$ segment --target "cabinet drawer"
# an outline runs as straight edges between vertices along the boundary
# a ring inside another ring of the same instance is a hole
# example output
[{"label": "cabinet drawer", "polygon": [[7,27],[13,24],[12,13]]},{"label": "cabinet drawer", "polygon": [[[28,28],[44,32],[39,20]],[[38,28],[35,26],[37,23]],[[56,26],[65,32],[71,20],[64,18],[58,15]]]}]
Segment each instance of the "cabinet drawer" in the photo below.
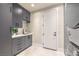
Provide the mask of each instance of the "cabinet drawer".
[{"label": "cabinet drawer", "polygon": [[32,45],[32,41],[31,37],[32,39],[31,35],[27,36],[25,38],[25,46],[26,48]]},{"label": "cabinet drawer", "polygon": [[16,40],[16,43],[22,43],[24,41],[20,40]]},{"label": "cabinet drawer", "polygon": [[23,49],[20,47],[16,49],[18,50],[17,51],[19,52]]},{"label": "cabinet drawer", "polygon": [[17,46],[20,46],[24,43],[21,42],[16,43]]},{"label": "cabinet drawer", "polygon": [[15,55],[20,52],[23,48],[22,49],[23,43],[22,38],[16,38],[12,40],[13,43],[12,47],[13,45],[13,55]]},{"label": "cabinet drawer", "polygon": [[23,50],[22,44],[16,45],[17,44],[13,45],[13,55],[15,55],[21,51],[22,50]]},{"label": "cabinet drawer", "polygon": [[22,38],[22,37],[18,38],[14,38],[13,41],[13,42],[18,43],[23,41]]},{"label": "cabinet drawer", "polygon": [[32,42],[32,35],[29,35],[28,37],[28,41],[31,42]]},{"label": "cabinet drawer", "polygon": [[18,38],[13,39],[13,53],[14,55],[18,53],[26,48],[27,48],[32,45],[32,36],[30,35],[28,36],[26,36]]}]

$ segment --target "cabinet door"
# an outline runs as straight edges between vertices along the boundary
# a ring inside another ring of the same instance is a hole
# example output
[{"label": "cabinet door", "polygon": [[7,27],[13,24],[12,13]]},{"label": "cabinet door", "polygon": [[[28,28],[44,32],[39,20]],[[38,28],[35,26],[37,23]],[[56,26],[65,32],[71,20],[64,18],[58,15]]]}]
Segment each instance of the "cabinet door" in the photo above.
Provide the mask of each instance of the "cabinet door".
[{"label": "cabinet door", "polygon": [[26,47],[26,42],[27,44],[26,39],[28,38],[24,36],[23,39],[22,37],[23,43],[22,48],[25,49]]},{"label": "cabinet door", "polygon": [[32,45],[32,41],[30,37],[29,39],[28,36],[25,36],[22,38],[23,42],[22,48],[25,49],[31,46]]},{"label": "cabinet door", "polygon": [[14,38],[13,41],[13,55],[15,55],[21,51],[23,50],[23,42],[22,37],[18,37],[20,38]]},{"label": "cabinet door", "polygon": [[17,42],[16,44],[17,40],[18,39],[13,39],[12,42],[12,51],[13,55],[16,55],[18,53],[17,48]]},{"label": "cabinet door", "polygon": [[26,48],[30,47],[32,44],[32,36],[30,34],[28,37],[27,35],[25,40],[26,44]]},{"label": "cabinet door", "polygon": [[20,6],[17,4],[13,4],[13,27],[22,27],[22,10],[21,6]]},{"label": "cabinet door", "polygon": [[29,24],[30,22],[30,12],[26,11],[26,19]]},{"label": "cabinet door", "polygon": [[24,9],[23,10],[23,20],[27,20],[25,21],[29,23],[30,21],[30,12]]},{"label": "cabinet door", "polygon": [[19,26],[18,21],[18,17],[16,9],[15,4],[11,5],[13,6],[13,10],[12,17],[12,26],[15,27]]},{"label": "cabinet door", "polygon": [[32,35],[28,35],[28,43],[32,44]]},{"label": "cabinet door", "polygon": [[12,18],[12,14],[10,10],[11,4],[4,3],[0,3],[0,56],[8,56],[12,55],[11,52],[11,35],[10,30]]},{"label": "cabinet door", "polygon": [[27,21],[26,20],[26,12],[24,8],[23,10],[23,20]]},{"label": "cabinet door", "polygon": [[30,35],[28,36],[27,36],[15,38],[12,40],[12,46],[13,44],[12,48],[13,50],[12,51],[13,55],[15,55],[20,52],[26,48],[30,47],[32,44],[32,36]]}]

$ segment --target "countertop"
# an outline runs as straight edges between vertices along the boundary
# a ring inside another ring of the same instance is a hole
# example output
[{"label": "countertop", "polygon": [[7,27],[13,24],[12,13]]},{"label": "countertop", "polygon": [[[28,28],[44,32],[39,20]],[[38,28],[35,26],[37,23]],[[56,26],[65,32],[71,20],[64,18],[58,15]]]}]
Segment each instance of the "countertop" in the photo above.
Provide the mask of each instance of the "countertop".
[{"label": "countertop", "polygon": [[12,38],[22,37],[25,36],[32,35],[32,33],[28,33],[24,34],[12,35]]}]

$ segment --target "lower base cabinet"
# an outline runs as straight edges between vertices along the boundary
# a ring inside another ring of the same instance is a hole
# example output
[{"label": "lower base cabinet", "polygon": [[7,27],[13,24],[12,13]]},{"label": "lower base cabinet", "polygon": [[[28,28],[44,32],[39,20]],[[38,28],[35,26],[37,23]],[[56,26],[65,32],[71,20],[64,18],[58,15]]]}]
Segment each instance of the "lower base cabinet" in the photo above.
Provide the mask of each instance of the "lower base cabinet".
[{"label": "lower base cabinet", "polygon": [[32,35],[28,35],[28,36],[19,37],[15,38],[13,38],[12,43],[12,47],[13,47],[12,51],[13,55],[16,55],[25,49],[31,46],[32,44]]}]

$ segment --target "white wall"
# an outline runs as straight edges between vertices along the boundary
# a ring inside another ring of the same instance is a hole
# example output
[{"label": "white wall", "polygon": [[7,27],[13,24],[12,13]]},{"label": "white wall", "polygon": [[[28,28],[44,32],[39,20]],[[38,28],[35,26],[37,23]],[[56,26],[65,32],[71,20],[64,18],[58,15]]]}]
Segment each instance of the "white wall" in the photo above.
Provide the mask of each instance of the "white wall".
[{"label": "white wall", "polygon": [[[43,20],[43,16],[44,10],[40,11],[39,11],[31,14],[31,18],[30,29],[32,31],[33,35],[33,43],[36,43],[41,44],[43,39],[41,35],[42,35],[42,32],[43,28],[42,30]],[[59,51],[62,50],[64,50],[64,17],[63,12],[64,14],[63,8],[64,10],[63,5],[58,6],[54,7],[55,8],[57,8],[58,12],[57,10],[58,14],[57,13],[58,17],[57,26],[58,24],[57,28],[58,26],[57,31],[58,35],[57,33],[58,38],[57,36],[57,43],[58,41],[57,46]],[[53,8],[53,7],[51,8],[52,10]]]},{"label": "white wall", "polygon": [[57,7],[58,9],[58,16],[57,27],[57,31],[58,35],[57,39],[58,45],[57,43],[58,47],[58,50],[61,51],[63,50],[64,52],[64,5],[61,5]]},{"label": "white wall", "polygon": [[38,12],[31,14],[31,20],[30,27],[31,31],[33,34],[33,43],[36,43],[41,44],[42,43],[41,38],[42,30],[41,26],[43,21],[42,16],[42,12]]},{"label": "white wall", "polygon": [[18,34],[22,34],[23,32],[24,29],[24,32],[28,32],[29,31],[28,24],[29,23],[25,23],[27,22],[23,20],[22,23],[22,28],[18,28]]}]

